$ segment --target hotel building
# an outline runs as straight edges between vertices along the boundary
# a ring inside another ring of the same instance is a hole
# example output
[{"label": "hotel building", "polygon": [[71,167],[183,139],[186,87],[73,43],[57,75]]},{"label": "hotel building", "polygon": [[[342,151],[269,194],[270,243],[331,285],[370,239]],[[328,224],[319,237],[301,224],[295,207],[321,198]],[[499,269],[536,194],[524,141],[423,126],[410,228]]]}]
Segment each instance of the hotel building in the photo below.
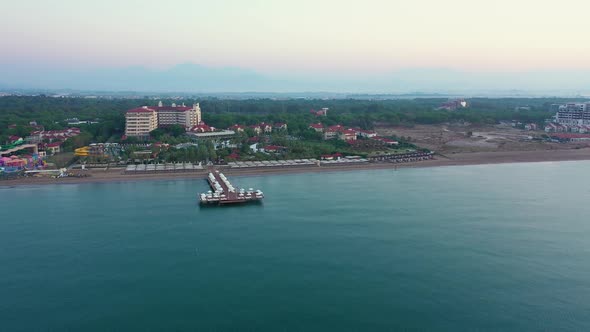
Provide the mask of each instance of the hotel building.
[{"label": "hotel building", "polygon": [[181,125],[188,129],[198,125],[201,121],[201,111],[200,107],[198,103],[193,105],[193,107],[188,107],[184,105],[178,106],[174,103],[170,106],[163,106],[161,101],[158,106],[152,108],[156,110],[158,117],[158,126],[177,125]]},{"label": "hotel building", "polygon": [[555,116],[555,122],[559,124],[566,125],[590,125],[590,102],[584,103],[569,103],[564,105],[560,105],[557,112]]},{"label": "hotel building", "polygon": [[149,136],[150,132],[158,127],[158,120],[157,115],[155,110],[151,109],[146,106],[144,107],[128,110],[125,115],[126,119],[126,123],[125,136],[131,136],[140,137]]},{"label": "hotel building", "polygon": [[201,121],[201,110],[199,104],[197,103],[190,107],[184,105],[178,106],[175,103],[170,106],[164,106],[161,101],[157,107],[147,106],[126,111],[126,126],[125,135],[138,137],[149,136],[149,133],[157,128],[172,125],[181,125],[187,130],[198,125]]}]

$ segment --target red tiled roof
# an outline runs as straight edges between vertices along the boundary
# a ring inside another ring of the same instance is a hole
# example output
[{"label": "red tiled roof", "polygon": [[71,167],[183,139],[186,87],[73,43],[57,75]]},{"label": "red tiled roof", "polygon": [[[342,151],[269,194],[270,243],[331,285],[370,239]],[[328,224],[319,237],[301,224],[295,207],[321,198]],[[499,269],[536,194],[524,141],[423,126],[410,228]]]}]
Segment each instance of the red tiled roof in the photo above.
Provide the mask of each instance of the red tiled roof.
[{"label": "red tiled roof", "polygon": [[190,129],[191,132],[213,132],[214,130],[214,128],[209,126],[205,124],[201,124],[196,126],[195,126]]},{"label": "red tiled roof", "polygon": [[152,108],[146,108],[140,107],[138,108],[132,109],[127,111],[127,113],[140,113],[152,112],[156,111]]},{"label": "red tiled roof", "polygon": [[185,106],[175,106],[177,107],[169,106],[163,106],[159,107],[149,107],[157,111],[188,111],[192,109],[191,107]]},{"label": "red tiled roof", "polygon": [[339,125],[335,125],[328,127],[328,130],[333,131],[341,131],[347,129],[343,126],[338,124]]},{"label": "red tiled roof", "polygon": [[312,128],[316,128],[318,129],[323,128],[323,125],[320,123],[316,123],[318,124],[311,124],[308,126]]},{"label": "red tiled roof", "polygon": [[336,153],[332,154],[322,155],[321,158],[326,159],[331,159],[340,157],[344,156],[340,153]]},{"label": "red tiled roof", "polygon": [[140,107],[129,110],[126,112],[137,113],[145,112],[158,111],[182,111],[182,112],[191,110],[193,108],[186,106],[174,106],[176,107],[170,106],[142,106],[144,107]]},{"label": "red tiled roof", "polygon": [[80,129],[78,128],[68,128],[70,129],[62,130],[38,131],[33,131],[32,130],[31,135],[39,135],[44,138],[68,137],[71,137],[76,136],[80,134]]},{"label": "red tiled roof", "polygon": [[49,148],[54,147],[58,147],[62,145],[62,142],[56,142],[52,143],[48,143],[47,146]]}]

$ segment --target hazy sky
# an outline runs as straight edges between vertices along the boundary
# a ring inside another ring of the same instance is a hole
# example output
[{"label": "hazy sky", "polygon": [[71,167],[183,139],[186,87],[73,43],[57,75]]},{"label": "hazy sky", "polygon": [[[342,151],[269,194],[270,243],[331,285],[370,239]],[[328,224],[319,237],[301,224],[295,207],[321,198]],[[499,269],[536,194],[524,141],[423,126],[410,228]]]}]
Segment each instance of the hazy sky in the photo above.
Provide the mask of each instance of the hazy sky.
[{"label": "hazy sky", "polygon": [[265,73],[345,72],[350,73],[391,71],[406,68],[448,68],[472,71],[522,71],[542,69],[590,69],[590,17],[590,3],[586,0],[545,1],[541,0],[413,0],[409,1],[383,0],[348,1],[344,0],[218,0],[214,1],[182,0],[151,1],[111,0],[92,1],[76,0],[3,1],[0,14],[0,65],[100,67],[144,66],[163,69],[180,63],[196,63],[208,66],[231,66],[248,68]]}]

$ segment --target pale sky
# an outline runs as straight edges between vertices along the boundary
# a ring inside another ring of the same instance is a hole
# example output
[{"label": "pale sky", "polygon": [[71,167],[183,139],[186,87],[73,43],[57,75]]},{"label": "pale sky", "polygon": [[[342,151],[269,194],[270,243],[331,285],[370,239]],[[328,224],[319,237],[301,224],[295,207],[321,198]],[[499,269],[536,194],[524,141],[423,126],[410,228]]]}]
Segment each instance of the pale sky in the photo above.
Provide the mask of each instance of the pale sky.
[{"label": "pale sky", "polygon": [[585,69],[590,69],[590,0],[496,0],[492,1],[474,0],[369,0],[357,1],[335,0],[168,0],[164,1],[116,0],[87,1],[83,0],[33,0],[11,1],[5,0],[0,7],[0,65],[38,66],[110,67],[143,66],[164,69],[180,63],[192,63],[217,67],[241,67],[264,73],[304,73],[311,72],[342,73],[381,72],[412,68],[446,68],[476,72]]}]

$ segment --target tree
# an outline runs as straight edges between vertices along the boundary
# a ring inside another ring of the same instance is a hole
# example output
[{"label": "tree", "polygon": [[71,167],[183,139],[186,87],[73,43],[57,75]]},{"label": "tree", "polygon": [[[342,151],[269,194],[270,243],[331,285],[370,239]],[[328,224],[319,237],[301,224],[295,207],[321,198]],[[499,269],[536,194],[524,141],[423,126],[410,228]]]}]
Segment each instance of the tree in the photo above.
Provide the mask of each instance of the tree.
[{"label": "tree", "polygon": [[209,140],[208,152],[208,156],[209,160],[214,161],[218,160],[217,159],[217,154],[215,148],[211,142]]},{"label": "tree", "polygon": [[180,125],[172,125],[170,126],[165,128],[170,135],[174,137],[179,137],[185,134],[186,132],[184,127]]},{"label": "tree", "polygon": [[81,133],[81,134],[70,138],[64,142],[62,146],[62,150],[67,151],[72,151],[77,148],[83,147],[88,145],[91,143],[92,135],[88,133]]},{"label": "tree", "polygon": [[197,148],[197,150],[196,157],[198,161],[206,161],[209,157],[208,151],[207,147],[203,144],[199,144]]}]

